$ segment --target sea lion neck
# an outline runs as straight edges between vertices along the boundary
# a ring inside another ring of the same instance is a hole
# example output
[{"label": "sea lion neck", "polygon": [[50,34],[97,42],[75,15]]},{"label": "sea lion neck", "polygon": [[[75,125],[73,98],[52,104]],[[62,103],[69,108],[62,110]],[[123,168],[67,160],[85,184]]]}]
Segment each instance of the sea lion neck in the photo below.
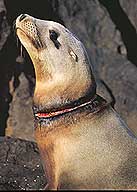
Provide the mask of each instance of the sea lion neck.
[{"label": "sea lion neck", "polygon": [[[69,125],[72,124],[74,125],[75,121],[78,121],[79,118],[86,116],[86,117],[89,116],[95,119],[98,118],[98,113],[100,113],[104,111],[105,109],[109,107],[109,105],[106,100],[99,96],[100,95],[95,95],[93,99],[89,101],[75,107],[75,105],[72,106],[72,108],[67,109],[59,111],[51,112],[51,111],[48,113],[37,113],[37,110],[34,106],[33,108],[35,120],[35,129],[39,127],[38,125],[42,126],[42,125],[46,126],[46,131],[44,128],[44,132],[46,133],[54,128],[54,130],[56,126],[58,127],[62,126],[62,124],[64,121],[68,123],[69,121]],[[49,128],[51,129],[47,129],[47,125]]]},{"label": "sea lion neck", "polygon": [[34,99],[33,97],[34,103],[39,112],[44,111],[44,112],[55,111],[60,109],[64,109],[69,107],[82,104],[82,103],[90,101],[95,94],[95,91],[96,87],[92,87],[88,89],[86,89],[82,92],[81,88],[84,88],[85,85],[80,85],[74,81],[70,84],[69,80],[67,83],[67,80],[64,87],[64,81],[55,77],[53,80],[52,75],[47,80],[45,84],[44,79],[43,79],[40,81],[36,80],[36,85],[34,93]]}]

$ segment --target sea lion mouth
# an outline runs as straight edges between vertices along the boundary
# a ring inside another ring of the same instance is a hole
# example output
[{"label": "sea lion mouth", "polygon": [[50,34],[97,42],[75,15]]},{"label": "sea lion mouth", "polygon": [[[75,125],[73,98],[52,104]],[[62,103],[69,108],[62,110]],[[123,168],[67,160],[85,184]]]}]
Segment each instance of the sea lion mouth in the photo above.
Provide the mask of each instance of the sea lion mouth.
[{"label": "sea lion mouth", "polygon": [[28,34],[22,29],[18,27],[16,29],[16,34],[18,29],[19,30],[23,33],[25,34],[23,35],[26,35],[30,41],[31,41],[33,45],[36,49],[43,48],[43,45],[41,40],[40,39],[39,35],[38,34],[39,34],[37,30],[37,35],[36,37],[31,36]]},{"label": "sea lion mouth", "polygon": [[13,28],[16,35],[18,36],[17,33],[18,30],[30,40],[35,48],[38,49],[43,48],[43,44],[40,37],[40,33],[37,26],[36,27],[35,19],[34,21],[29,19],[29,18],[24,17],[24,21],[23,19],[21,20],[20,18],[13,23]]}]

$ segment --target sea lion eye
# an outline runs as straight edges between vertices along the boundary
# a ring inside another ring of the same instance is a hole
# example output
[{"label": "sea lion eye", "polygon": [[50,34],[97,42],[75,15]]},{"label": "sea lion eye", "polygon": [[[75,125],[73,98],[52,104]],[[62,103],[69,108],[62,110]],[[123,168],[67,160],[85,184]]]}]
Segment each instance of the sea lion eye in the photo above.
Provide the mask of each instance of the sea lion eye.
[{"label": "sea lion eye", "polygon": [[52,40],[56,48],[59,49],[61,45],[59,41],[57,40],[59,36],[59,34],[53,30],[49,30],[50,39]]},{"label": "sea lion eye", "polygon": [[59,36],[58,33],[53,30],[49,30],[50,35],[50,39],[54,41],[57,40],[58,36]]}]

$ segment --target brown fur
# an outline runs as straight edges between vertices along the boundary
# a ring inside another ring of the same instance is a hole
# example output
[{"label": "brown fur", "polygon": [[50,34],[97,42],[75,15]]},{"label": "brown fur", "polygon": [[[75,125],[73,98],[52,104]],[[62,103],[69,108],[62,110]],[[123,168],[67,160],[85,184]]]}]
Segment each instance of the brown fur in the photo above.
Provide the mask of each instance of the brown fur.
[{"label": "brown fur", "polygon": [[[71,112],[55,117],[44,119],[37,119],[35,123],[36,128],[35,131],[36,138],[40,151],[48,181],[47,189],[133,189],[137,189],[137,140],[124,123],[114,109],[107,105],[102,105],[103,101],[99,101],[97,106],[92,103]],[[81,104],[84,98],[91,100],[96,94],[96,86],[95,82],[85,49],[79,40],[63,26],[55,22],[36,19],[28,15],[23,20],[19,21],[21,16],[17,17],[16,24],[17,34],[21,42],[29,53],[34,65],[36,76],[36,86],[34,94],[34,103],[37,112],[45,112],[64,108],[78,100]],[[49,35],[50,30],[58,31],[59,37],[53,41]]]}]

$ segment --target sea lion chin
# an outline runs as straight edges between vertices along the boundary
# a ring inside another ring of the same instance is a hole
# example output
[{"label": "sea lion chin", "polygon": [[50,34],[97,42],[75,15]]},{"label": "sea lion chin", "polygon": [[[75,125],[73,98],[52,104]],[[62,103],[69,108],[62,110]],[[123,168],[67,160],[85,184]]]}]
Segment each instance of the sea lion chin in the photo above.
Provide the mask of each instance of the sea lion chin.
[{"label": "sea lion chin", "polygon": [[96,94],[96,84],[85,48],[81,42],[77,37],[61,24],[51,21],[37,19],[26,14],[23,14],[16,18],[16,29],[17,35],[31,57],[35,69],[36,79],[36,84],[34,94],[35,135],[43,162],[43,166],[48,180],[47,189],[133,189],[137,188],[137,140],[116,112],[103,98]]}]

